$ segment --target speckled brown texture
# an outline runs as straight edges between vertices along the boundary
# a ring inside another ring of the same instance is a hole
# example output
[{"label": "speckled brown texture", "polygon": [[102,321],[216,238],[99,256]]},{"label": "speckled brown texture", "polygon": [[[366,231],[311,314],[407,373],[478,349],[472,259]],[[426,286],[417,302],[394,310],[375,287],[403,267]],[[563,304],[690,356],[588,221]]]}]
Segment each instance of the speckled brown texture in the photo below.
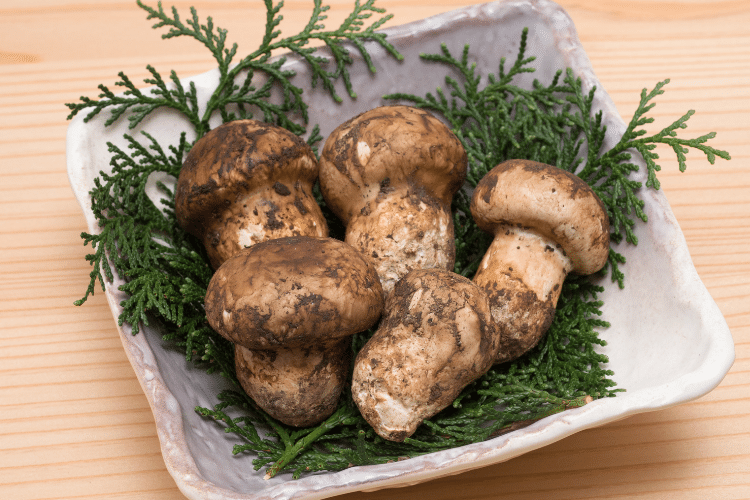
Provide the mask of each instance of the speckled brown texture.
[{"label": "speckled brown texture", "polygon": [[239,120],[226,123],[214,129],[197,141],[186,158],[176,186],[175,205],[177,218],[181,227],[202,240],[214,268],[239,250],[265,240],[288,236],[303,235],[324,237],[328,235],[326,222],[312,194],[312,187],[318,176],[318,163],[311,149],[301,138],[281,127],[253,120]]},{"label": "speckled brown texture", "polygon": [[340,394],[346,383],[351,349],[350,337],[308,346],[293,348],[278,348],[274,350],[251,350],[235,344],[235,364],[237,376],[243,388],[253,399],[261,407],[274,418],[288,425],[303,427],[311,426],[325,419],[335,411]]},{"label": "speckled brown texture", "polygon": [[387,300],[384,316],[376,332],[356,357],[352,386],[352,395],[363,416],[379,435],[386,439],[400,442],[414,433],[423,420],[436,414],[451,403],[465,386],[486,372],[492,366],[498,347],[498,338],[485,291],[468,279],[448,271],[436,269],[413,270],[397,283]]},{"label": "speckled brown texture", "polygon": [[212,327],[230,341],[251,349],[272,349],[279,346],[299,347],[362,331],[370,327],[381,315],[383,304],[382,294],[377,275],[370,262],[348,244],[331,238],[287,237],[263,242],[242,250],[223,264],[215,273],[208,286],[205,302],[207,318]]},{"label": "speckled brown texture", "polygon": [[388,294],[397,280],[414,268],[436,268],[452,270],[455,259],[454,234],[450,206],[453,195],[463,185],[467,168],[467,156],[456,136],[439,120],[426,111],[406,106],[383,106],[363,113],[341,125],[329,136],[323,149],[320,162],[320,179],[321,191],[329,207],[347,226],[346,241],[374,260],[384,291]]},{"label": "speckled brown texture", "polygon": [[242,250],[228,260],[217,270],[209,284],[205,301],[206,314],[211,327],[236,345],[236,369],[242,386],[257,404],[277,419],[290,425],[308,426],[323,420],[334,411],[349,370],[350,335],[371,328],[380,317],[383,307],[382,289],[372,264],[348,244],[331,238],[289,237],[262,242]]},{"label": "speckled brown texture", "polygon": [[478,226],[485,231],[496,234],[498,227],[507,225],[532,229],[537,233],[555,242],[571,260],[573,272],[586,275],[598,271],[606,263],[609,247],[609,222],[604,205],[589,186],[577,176],[556,167],[528,160],[508,160],[493,168],[478,184],[472,198],[471,212]]},{"label": "speckled brown texture", "polygon": [[500,348],[495,362],[500,363],[518,358],[537,344],[549,327],[553,319],[562,284],[570,268],[569,261],[558,248],[551,247],[553,242],[517,228],[507,227],[499,231],[485,255],[473,280],[486,291],[490,300],[492,315],[497,325],[500,336]]},{"label": "speckled brown texture", "polygon": [[471,212],[480,228],[495,235],[473,280],[488,292],[493,316],[499,327],[501,342],[496,363],[514,360],[535,346],[550,326],[565,277],[568,273],[591,274],[606,265],[609,249],[609,221],[603,204],[588,185],[576,176],[553,166],[526,160],[507,160],[491,170],[478,184],[473,194]]}]

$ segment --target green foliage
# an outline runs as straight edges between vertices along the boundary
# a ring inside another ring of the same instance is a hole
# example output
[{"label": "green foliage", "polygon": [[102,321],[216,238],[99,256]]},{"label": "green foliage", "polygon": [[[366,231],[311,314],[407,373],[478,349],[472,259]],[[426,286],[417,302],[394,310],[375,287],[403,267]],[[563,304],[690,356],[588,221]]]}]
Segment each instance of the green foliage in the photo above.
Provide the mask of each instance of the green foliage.
[{"label": "green foliage", "polygon": [[[469,45],[465,46],[460,59],[455,58],[444,44],[440,54],[422,54],[424,60],[444,64],[459,74],[462,81],[448,75],[445,80],[449,95],[440,88],[424,97],[396,93],[385,97],[410,101],[415,106],[439,113],[445,118],[466,148],[471,167],[467,182],[473,187],[492,168],[506,159],[523,158],[553,165],[576,174],[588,183],[605,204],[611,224],[611,240],[616,244],[625,239],[628,243],[637,244],[635,230],[636,218],[646,222],[643,200],[638,195],[643,184],[631,178],[640,166],[630,161],[634,150],[646,161],[648,188],[660,189],[655,173],[660,170],[654,150],[658,144],[667,144],[676,153],[681,171],[686,169],[685,155],[691,147],[704,153],[712,165],[716,158],[731,159],[728,153],[706,145],[707,141],[715,137],[713,132],[694,139],[676,138],[677,129],[685,129],[692,110],[658,133],[648,136],[642,127],[654,121],[644,115],[656,105],[652,101],[670,80],[659,82],[652,92],[642,91],[640,102],[620,141],[608,151],[603,150],[606,128],[602,123],[602,112],[592,109],[596,88],[584,93],[581,82],[570,70],[559,70],[547,86],[535,80],[531,89],[523,89],[511,84],[516,75],[535,71],[530,65],[536,58],[525,56],[528,29],[522,33],[518,56],[506,73],[505,58],[501,59],[497,76],[489,73],[485,84],[475,65],[469,63]],[[466,276],[473,275],[492,238],[478,230],[470,215],[468,194],[460,193],[454,201],[458,245],[455,271]],[[619,267],[625,262],[624,256],[612,249],[608,262],[611,276],[622,288],[624,276]]]},{"label": "green foliage", "polygon": [[[487,439],[524,426],[546,416],[585,404],[591,399],[616,395],[606,358],[594,349],[605,344],[596,331],[609,325],[601,319],[600,287],[588,278],[570,277],[564,284],[554,322],[543,341],[522,359],[497,366],[465,389],[453,404],[425,423],[403,443],[388,442],[376,435],[359,413],[346,389],[336,413],[317,426],[300,430],[278,423],[241,390],[235,375],[233,345],[209,328],[202,303],[212,272],[201,244],[178,227],[174,212],[173,192],[160,179],[177,177],[190,144],[183,133],[178,144],[165,150],[146,133],[144,144],[126,134],[127,151],[110,143],[112,174],[101,173],[91,193],[92,207],[101,232],[81,236],[95,251],[86,258],[93,265],[88,289],[78,305],[94,292],[97,280],[103,288],[117,274],[124,279],[121,324],[128,323],[136,334],[140,326],[156,320],[166,339],[183,349],[188,360],[228,379],[234,387],[221,393],[214,408],[196,408],[197,413],[216,422],[241,440],[233,449],[234,454],[252,453],[255,470],[266,468],[266,477],[289,471],[295,479],[304,473],[399,460]],[[577,174],[590,183],[605,202],[613,224],[613,241],[636,242],[633,230],[636,218],[646,221],[638,195],[641,185],[628,177],[639,168],[630,162],[632,150],[644,156],[648,170],[646,187],[658,188],[655,143],[669,144],[677,154],[682,171],[686,147],[702,150],[711,162],[728,154],[705,145],[713,134],[690,140],[676,138],[676,130],[684,127],[692,111],[660,133],[647,137],[640,127],[651,122],[645,115],[665,81],[649,94],[644,90],[641,102],[621,142],[604,152],[602,115],[592,109],[594,89],[584,94],[580,81],[569,71],[559,71],[547,86],[535,81],[530,90],[512,85],[516,75],[533,72],[533,58],[525,56],[527,34],[524,29],[518,56],[508,72],[502,59],[497,74],[483,78],[468,61],[468,45],[458,60],[443,46],[441,54],[422,56],[459,74],[459,78],[446,77],[449,94],[440,89],[423,97],[395,94],[389,97],[409,100],[444,116],[467,149],[471,166],[466,180],[471,188],[495,165],[508,158],[526,158],[556,165]],[[127,117],[132,129],[157,108],[171,108],[187,116],[198,138],[209,130],[209,119],[217,113],[223,121],[250,117],[259,110],[264,119],[304,134],[308,116],[301,89],[292,84],[293,74],[281,69],[282,59],[270,59],[270,51],[282,47],[302,57],[312,69],[313,84],[322,84],[335,100],[339,100],[332,83],[340,77],[351,97],[354,93],[346,66],[352,61],[344,42],[354,47],[375,70],[362,42],[376,39],[392,56],[401,57],[376,30],[391,16],[382,16],[366,27],[364,23],[373,13],[384,14],[371,0],[355,6],[353,12],[336,31],[324,31],[325,7],[316,0],[310,21],[300,34],[282,39],[278,30],[282,5],[266,0],[267,24],[261,48],[235,63],[237,46],[227,47],[225,30],[199,22],[196,12],[184,23],[174,8],[168,16],[159,4],[157,10],[140,4],[158,28],[168,28],[164,38],[188,36],[204,44],[217,59],[220,83],[206,104],[199,106],[194,84],[184,87],[172,71],[168,83],[150,66],[152,91],[139,91],[122,72],[117,85],[126,88],[121,96],[100,85],[100,101],[81,97],[81,103],[69,104],[70,117],[86,110],[86,121],[109,109],[106,125]],[[456,271],[471,277],[490,241],[470,218],[468,196],[461,191],[454,200],[457,254]],[[610,250],[610,273],[623,286],[622,255]],[[305,45],[314,38],[323,42],[330,51],[332,63]],[[353,351],[359,351],[373,331],[354,336]],[[259,72],[269,79],[257,88],[252,81]],[[156,189],[162,197],[158,205],[146,194]],[[273,88],[280,89],[282,100],[269,101]],[[321,139],[315,127],[309,138],[311,145]],[[302,126],[293,117],[302,117]]]},{"label": "green foliage", "polygon": [[[344,44],[349,42],[360,52],[372,72],[376,70],[363,44],[368,40],[375,40],[390,54],[398,59],[402,57],[377,29],[393,16],[384,15],[365,25],[373,14],[384,14],[385,10],[375,7],[375,0],[369,0],[362,4],[357,0],[353,10],[336,31],[325,31],[323,23],[328,7],[315,0],[311,17],[303,31],[293,37],[282,37],[276,28],[283,18],[279,13],[284,3],[266,0],[267,24],[262,44],[257,50],[232,65],[237,52],[237,44],[227,47],[226,30],[214,27],[211,17],[202,25],[194,8],[188,21],[182,21],[176,8],[171,8],[171,18],[159,2],[157,10],[137,0],[137,4],[148,13],[147,19],[157,19],[154,29],[169,28],[162,38],[189,37],[203,44],[216,59],[220,75],[218,85],[206,104],[199,106],[196,87],[192,81],[186,89],[174,71],[170,72],[171,87],[152,66],[146,66],[153,77],[143,81],[154,88],[142,92],[122,71],[117,85],[126,89],[120,96],[102,84],[99,101],[82,96],[79,103],[68,103],[69,119],[86,110],[85,123],[107,109],[110,114],[104,123],[106,127],[126,116],[131,130],[152,113],[161,108],[175,109],[192,123],[196,140],[210,130],[209,119],[218,112],[223,122],[254,117],[253,109],[262,111],[263,121],[275,123],[299,134],[305,134],[308,120],[307,105],[302,98],[303,90],[292,83],[295,72],[280,69],[287,58],[271,59],[271,51],[283,48],[301,56],[311,67],[313,86],[320,81],[335,100],[341,100],[334,90],[334,82],[341,77],[353,97],[347,66],[353,61]],[[144,134],[151,144],[145,147],[130,135],[125,136],[132,153],[128,153],[108,143],[113,174],[101,173],[91,194],[93,212],[102,231],[98,234],[82,233],[85,244],[90,244],[96,251],[86,257],[93,267],[85,296],[75,303],[81,306],[94,291],[98,280],[103,290],[106,282],[113,279],[112,267],[131,281],[124,290],[135,293],[134,299],[126,302],[126,311],[119,323],[128,322],[137,334],[139,321],[148,324],[147,312],[155,310],[165,314],[171,310],[171,301],[181,293],[181,285],[170,267],[162,268],[149,260],[161,261],[160,253],[168,247],[179,250],[184,241],[189,247],[193,261],[182,255],[178,264],[206,266],[199,258],[203,250],[177,227],[173,217],[161,213],[146,195],[146,184],[150,175],[160,173],[177,178],[183,159],[191,145],[182,134],[178,147],[170,149],[174,156],[168,157],[153,137]],[[331,52],[334,70],[325,70],[332,62],[306,45],[312,40],[321,40]],[[282,90],[282,104],[276,104],[269,101],[274,88]],[[321,139],[317,125],[311,130],[309,140],[313,144]],[[267,78],[261,87],[255,87],[252,82],[258,72]],[[164,292],[158,296],[142,291],[147,284]],[[163,202],[171,209],[173,195],[162,185],[166,198]],[[302,116],[303,125],[293,120],[296,115]],[[176,317],[181,314],[182,307],[175,308]],[[177,239],[168,243],[163,237]]]},{"label": "green foliage", "polygon": [[80,306],[93,293],[97,280],[103,287],[114,279],[113,270],[126,281],[120,288],[127,296],[121,303],[123,311],[118,320],[119,325],[129,324],[134,335],[139,332],[141,325],[148,325],[156,317],[169,333],[164,337],[185,348],[187,359],[204,364],[209,372],[218,371],[225,377],[234,378],[233,356],[229,343],[209,328],[203,308],[203,301],[212,273],[201,243],[178,227],[173,209],[173,193],[161,182],[153,181],[154,187],[163,194],[162,207],[158,207],[147,194],[149,183],[160,175],[177,177],[188,145],[183,133],[177,146],[170,147],[168,154],[151,135],[144,133],[148,146],[143,145],[130,136],[126,135],[130,153],[110,143],[112,174],[101,172],[91,193],[92,209],[101,226],[98,234],[82,233],[82,239],[96,251],[86,257],[93,266],[86,295],[75,303]]},{"label": "green foliage", "polygon": [[[684,172],[686,168],[686,153],[692,148],[704,153],[710,164],[714,164],[717,156],[728,161],[731,157],[726,151],[718,150],[705,144],[716,136],[714,132],[692,139],[677,138],[677,130],[687,128],[687,121],[695,112],[690,110],[670,125],[653,135],[646,136],[647,131],[639,127],[652,123],[654,119],[644,115],[656,105],[652,101],[655,97],[664,93],[663,88],[669,81],[668,79],[658,83],[652,91],[642,90],[640,102],[619,143],[603,154],[591,157],[578,175],[589,183],[596,186],[597,193],[607,206],[612,207],[609,214],[612,227],[612,239],[617,243],[624,238],[628,243],[637,244],[637,238],[633,232],[634,222],[632,214],[645,222],[647,218],[643,211],[644,202],[636,195],[642,184],[629,178],[631,174],[639,169],[638,165],[631,162],[633,149],[642,157],[646,164],[647,174],[646,187],[660,189],[660,184],[655,174],[662,169],[655,161],[660,158],[655,150],[658,144],[665,144],[673,150],[677,158],[680,172]],[[600,120],[601,112],[596,117]],[[579,102],[581,97],[575,96]]]},{"label": "green foliage", "polygon": [[[271,58],[272,51],[283,48],[307,61],[312,73],[312,85],[321,84],[336,101],[342,101],[334,86],[338,79],[342,80],[349,95],[355,97],[348,69],[353,60],[345,44],[349,43],[359,51],[371,71],[376,71],[364,44],[367,40],[375,41],[398,60],[402,57],[386,39],[384,34],[376,32],[393,15],[384,15],[367,23],[373,15],[385,14],[385,10],[375,7],[375,0],[367,0],[363,5],[357,0],[352,12],[335,31],[326,31],[323,22],[330,7],[322,5],[322,0],[314,0],[312,15],[302,32],[290,37],[283,37],[277,28],[283,18],[280,14],[283,0],[274,5],[272,0],[265,0],[267,22],[262,42],[257,50],[235,62],[238,45],[227,46],[227,31],[214,26],[211,17],[202,25],[195,9],[191,7],[191,17],[183,22],[176,8],[171,8],[171,16],[159,5],[155,10],[138,0],[137,4],[148,13],[148,19],[157,19],[152,28],[168,28],[161,38],[191,37],[204,45],[214,55],[219,73],[219,83],[206,103],[199,106],[196,86],[191,81],[186,89],[175,72],[171,71],[167,82],[152,66],[146,66],[152,77],[143,81],[155,87],[147,92],[141,91],[123,72],[119,73],[120,80],[114,84],[125,89],[121,96],[101,84],[99,100],[82,96],[79,103],[66,104],[70,110],[69,119],[80,112],[87,111],[86,122],[106,109],[111,112],[104,125],[109,125],[126,115],[131,129],[157,109],[170,108],[178,111],[189,120],[199,138],[210,130],[209,121],[218,112],[223,122],[251,117],[260,112],[263,121],[279,125],[301,135],[306,128],[293,119],[299,115],[305,125],[308,121],[308,106],[303,99],[303,90],[292,82],[295,72],[281,68],[287,58]],[[331,53],[330,57],[323,56],[313,47],[306,46],[313,40],[322,41]],[[275,89],[280,89],[279,105],[270,101]],[[267,78],[260,86],[253,83],[260,73]]]}]

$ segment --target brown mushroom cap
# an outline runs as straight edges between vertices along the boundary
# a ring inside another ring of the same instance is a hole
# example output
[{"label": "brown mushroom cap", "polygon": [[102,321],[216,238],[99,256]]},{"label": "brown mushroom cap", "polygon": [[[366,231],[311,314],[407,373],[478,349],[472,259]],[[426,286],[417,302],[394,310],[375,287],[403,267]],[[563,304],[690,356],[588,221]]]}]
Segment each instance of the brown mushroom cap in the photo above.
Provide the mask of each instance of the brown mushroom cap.
[{"label": "brown mushroom cap", "polygon": [[385,314],[376,332],[356,357],[352,385],[352,396],[363,416],[378,434],[385,439],[399,442],[414,433],[423,420],[432,416],[452,403],[465,386],[486,372],[492,365],[498,349],[498,340],[487,297],[481,288],[463,276],[448,271],[436,269],[419,269],[411,272],[399,281],[387,300]]},{"label": "brown mushroom cap", "polygon": [[382,292],[377,275],[371,263],[349,245],[331,238],[289,237],[262,242],[242,250],[223,264],[215,273],[209,284],[205,300],[205,309],[209,323],[217,332],[229,340],[250,349],[273,349],[277,347],[298,347],[331,340],[365,330],[374,324],[380,316],[383,305]]},{"label": "brown mushroom cap", "polygon": [[197,141],[190,151],[184,163],[177,182],[175,197],[175,210],[178,222],[183,229],[203,240],[214,269],[241,248],[269,239],[297,235],[328,236],[327,228],[324,217],[312,194],[312,187],[318,176],[318,163],[310,147],[301,138],[281,127],[253,120],[239,120],[226,123],[214,129]]},{"label": "brown mushroom cap", "polygon": [[478,184],[474,192],[471,205],[471,213],[480,229],[494,234],[499,230],[507,227],[532,229],[561,246],[564,253],[572,262],[572,271],[579,274],[591,274],[602,268],[608,259],[609,251],[609,221],[605,207],[588,184],[575,175],[556,167],[528,160],[508,160],[493,168]]},{"label": "brown mushroom cap", "polygon": [[320,186],[327,203],[338,217],[346,223],[356,214],[364,210],[380,196],[400,185],[406,185],[411,195],[424,198],[426,194],[449,207],[454,193],[464,184],[467,168],[467,155],[458,139],[445,124],[425,110],[407,106],[383,106],[365,112],[340,125],[328,138],[321,154]]}]

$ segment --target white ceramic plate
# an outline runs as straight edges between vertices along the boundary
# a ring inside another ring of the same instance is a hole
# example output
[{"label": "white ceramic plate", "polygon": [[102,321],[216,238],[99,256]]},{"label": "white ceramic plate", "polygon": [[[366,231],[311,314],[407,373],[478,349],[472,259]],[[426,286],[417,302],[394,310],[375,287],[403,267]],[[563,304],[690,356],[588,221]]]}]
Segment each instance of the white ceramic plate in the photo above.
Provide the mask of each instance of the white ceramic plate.
[{"label": "white ceramic plate", "polygon": [[[183,493],[191,499],[235,499],[322,498],[354,491],[409,485],[507,460],[582,430],[641,412],[660,409],[700,397],[718,385],[734,361],[734,347],[726,322],[695,271],[683,235],[662,192],[644,192],[649,223],[637,227],[638,245],[617,248],[627,257],[625,290],[605,282],[603,317],[613,325],[602,333],[616,382],[628,392],[541,420],[531,426],[488,441],[390,464],[352,468],[336,473],[321,473],[294,480],[286,473],[264,482],[262,472],[253,471],[249,455],[232,456],[231,449],[237,438],[224,433],[214,422],[200,417],[193,411],[196,406],[212,407],[223,381],[187,365],[183,354],[163,345],[160,332],[150,327],[133,337],[128,326],[120,327],[121,340],[154,413],[165,464]],[[447,67],[420,61],[419,52],[438,53],[443,41],[457,57],[465,44],[472,44],[471,54],[482,74],[496,73],[501,56],[514,61],[523,27],[529,27],[528,54],[536,56],[536,73],[519,78],[516,82],[528,86],[534,77],[548,83],[557,69],[570,68],[583,80],[585,88],[597,87],[595,107],[603,111],[608,133],[605,147],[614,145],[626,127],[592,69],[569,16],[555,4],[544,0],[498,2],[470,7],[386,30],[389,39],[406,58],[401,64],[370,43],[378,74],[368,74],[359,58],[352,71],[358,98],[336,106],[320,89],[308,91],[311,122],[320,124],[323,138],[340,123],[363,111],[386,103],[381,96],[394,91],[423,95],[443,84]],[[109,170],[108,140],[124,147],[125,120],[105,129],[101,117],[85,125],[80,114],[68,126],[67,155],[69,179],[85,214],[90,232],[98,232],[88,194],[100,170]],[[177,142],[180,132],[191,127],[175,113],[160,110],[141,125],[163,145]],[[210,72],[188,79],[195,82],[204,103],[217,82],[217,72]],[[119,281],[109,284],[106,294],[115,318],[121,313]],[[298,85],[310,80],[305,66],[292,59],[286,64],[298,73]]]}]

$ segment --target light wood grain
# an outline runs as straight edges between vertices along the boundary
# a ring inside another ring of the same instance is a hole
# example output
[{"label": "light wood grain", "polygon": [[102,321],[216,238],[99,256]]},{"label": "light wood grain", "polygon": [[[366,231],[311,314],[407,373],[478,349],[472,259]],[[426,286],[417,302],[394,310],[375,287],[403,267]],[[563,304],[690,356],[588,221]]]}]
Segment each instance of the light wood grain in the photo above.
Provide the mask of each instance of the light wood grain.
[{"label": "light wood grain", "polygon": [[[212,60],[202,48],[183,40],[162,41],[133,2],[82,0],[0,0],[0,373],[0,498],[14,500],[86,498],[90,499],[184,499],[163,465],[151,411],[121,346],[113,319],[101,293],[79,309],[71,304],[84,292],[89,270],[79,233],[85,229],[84,219],[68,184],[65,167],[66,108],[62,105],[84,95],[95,96],[97,83],[113,84],[120,69],[137,81],[146,76],[146,63],[186,76],[212,69]],[[728,321],[736,346],[736,362],[718,389],[696,401],[583,432],[509,462],[407,488],[342,496],[348,499],[594,499],[609,498],[666,499],[750,499],[750,121],[750,8],[746,1],[561,0],[572,17],[593,66],[625,121],[631,117],[641,89],[671,77],[666,94],[656,102],[654,131],[691,109],[697,110],[685,134],[719,133],[713,145],[731,152],[733,160],[712,166],[697,154],[689,157],[687,173],[679,174],[672,153],[664,150],[661,182],[685,235],[699,274]],[[262,18],[261,2],[202,0],[174,3],[185,14],[191,4],[229,30],[231,39],[248,51],[259,43]],[[397,17],[392,23],[402,23],[476,2],[437,0],[378,1]],[[305,23],[310,3],[288,0],[282,29],[293,30]],[[334,0],[330,14],[332,24],[346,15],[350,0]]]}]

